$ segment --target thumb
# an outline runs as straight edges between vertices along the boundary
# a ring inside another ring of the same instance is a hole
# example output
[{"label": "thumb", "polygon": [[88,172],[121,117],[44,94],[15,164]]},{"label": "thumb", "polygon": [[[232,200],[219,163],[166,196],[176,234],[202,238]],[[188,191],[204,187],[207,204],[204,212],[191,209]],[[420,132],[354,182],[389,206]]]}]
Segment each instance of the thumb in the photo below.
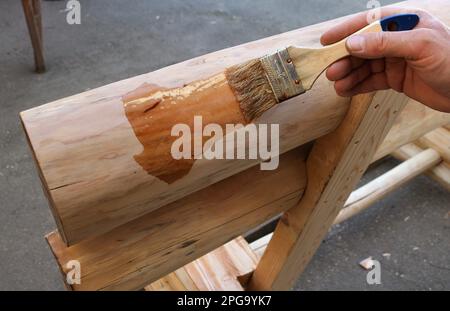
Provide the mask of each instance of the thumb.
[{"label": "thumb", "polygon": [[354,35],[349,37],[346,42],[347,49],[353,56],[371,59],[389,57],[396,57],[408,59],[416,59],[420,51],[419,45],[420,43],[416,31],[403,31],[401,32],[377,32]]}]

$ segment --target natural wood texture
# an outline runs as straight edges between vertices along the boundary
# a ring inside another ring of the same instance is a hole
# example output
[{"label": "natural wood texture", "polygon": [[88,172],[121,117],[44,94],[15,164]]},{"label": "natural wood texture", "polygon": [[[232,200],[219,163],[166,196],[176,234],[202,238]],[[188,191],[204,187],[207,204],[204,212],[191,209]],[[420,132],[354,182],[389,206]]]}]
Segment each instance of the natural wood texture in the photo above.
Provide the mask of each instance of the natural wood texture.
[{"label": "natural wood texture", "polygon": [[337,224],[346,220],[367,208],[385,196],[420,174],[434,167],[441,162],[441,159],[439,153],[432,149],[427,149],[410,158],[386,173],[378,177],[361,187],[351,193],[345,204],[344,208],[340,211],[333,224]]},{"label": "natural wood texture", "polygon": [[257,262],[257,257],[243,237],[239,237],[179,269],[145,287],[146,290],[188,290],[229,291],[243,290],[238,278],[251,272],[255,269]]},{"label": "natural wood texture", "polygon": [[[222,102],[230,108],[213,110],[217,123],[234,122],[239,119],[236,109],[236,104],[226,87],[219,81],[224,68],[260,56],[277,48],[291,45],[318,46],[319,35],[338,21],[334,20],[210,54],[156,71],[53,102],[21,113],[22,120],[46,186],[51,207],[58,219],[58,227],[67,243],[73,244],[93,235],[98,235],[245,169],[256,164],[256,160],[197,160],[192,165],[186,162],[177,174],[168,171],[169,179],[164,178],[166,171],[177,167],[166,157],[160,156],[170,143],[170,137],[163,141],[161,149],[155,148],[154,154],[148,151],[160,133],[165,133],[173,122],[183,121],[184,112],[188,111],[187,116],[193,115],[186,104],[170,106],[168,101],[160,102],[154,97],[166,94],[198,92],[205,86],[223,88],[222,92],[214,98],[214,102]],[[348,99],[338,97],[335,93],[332,84],[322,75],[310,91],[276,107],[263,115],[259,123],[280,123],[280,151],[284,152],[328,133],[340,123],[348,108]],[[418,2],[416,6],[428,9],[448,22],[448,2],[439,1],[440,5]],[[133,103],[136,99],[142,107],[150,108],[150,114],[165,122],[144,123],[144,111],[137,111],[138,117],[133,114]],[[198,111],[212,111],[208,108],[210,96],[204,92],[198,98],[207,99],[197,106]],[[144,132],[152,132],[153,138],[147,146],[145,135],[139,135],[146,125],[150,125]],[[164,162],[159,169],[155,163],[160,160]],[[140,161],[140,155],[146,155]]]},{"label": "natural wood texture", "polygon": [[390,106],[389,96],[398,97],[395,93],[379,92],[374,98],[369,94],[361,95],[353,98],[349,111],[339,127],[334,131],[316,141],[308,157],[307,164],[307,173],[308,181],[307,188],[299,204],[284,213],[277,226],[271,241],[251,279],[249,285],[249,289],[266,290],[285,290],[290,288],[303,270],[311,258],[356,184],[369,164],[379,145],[387,134],[399,112],[406,105],[406,100],[393,100]]},{"label": "natural wood texture", "polygon": [[[269,234],[249,244],[241,236],[236,239],[158,280],[147,286],[146,290],[173,290],[177,291],[184,290],[244,290],[237,280],[238,276],[251,274],[262,256],[273,234]],[[345,204],[344,208],[340,211],[333,224],[338,224],[352,217],[423,172],[436,166],[441,160],[439,153],[432,149],[427,149],[416,154],[389,171],[352,192]]]},{"label": "natural wood texture", "polygon": [[65,247],[58,233],[54,232],[46,237],[63,273],[67,272],[66,263],[70,260],[79,260],[81,265],[81,284],[72,286],[74,290],[137,290],[211,251],[252,228],[270,219],[293,206],[299,201],[306,183],[305,160],[309,147],[303,146],[281,155],[279,169],[272,171],[261,171],[258,167],[254,167],[215,184],[115,229],[104,235],[89,239],[70,247]]},{"label": "natural wood texture", "polygon": [[[322,48],[306,48],[293,46],[288,48],[289,55],[292,59],[292,61],[295,66],[298,75],[305,90],[309,90],[322,72],[330,65],[334,62],[346,56],[350,55],[346,47],[346,42],[347,38],[343,39],[343,40]],[[367,26],[354,34],[372,32],[382,32],[381,24],[377,21]]]},{"label": "natural wood texture", "polygon": [[441,127],[434,130],[426,134],[417,141],[418,145],[423,148],[432,148],[436,150],[441,156],[445,163],[450,167],[450,132],[446,129]]},{"label": "natural wood texture", "polygon": [[145,287],[145,290],[150,291],[198,291],[199,289],[195,285],[189,274],[188,274],[185,268],[186,267],[182,267]]},{"label": "natural wood texture", "polygon": [[[426,172],[426,174],[440,184],[450,192],[450,168],[443,163],[438,164],[438,165]],[[400,148],[392,153],[394,157],[402,161],[404,161],[422,152],[421,148],[414,144],[410,143],[410,144],[405,145]]]},{"label": "natural wood texture", "polygon": [[[79,289],[110,288],[112,282],[117,289],[138,289],[145,285],[193,260],[217,247],[226,240],[207,241],[208,238],[225,237],[230,239],[264,222],[258,212],[250,213],[247,208],[266,208],[270,210],[266,215],[275,215],[294,206],[301,195],[306,179],[302,171],[304,164],[301,159],[306,156],[306,150],[295,150],[281,156],[279,170],[262,172],[255,167],[189,196],[184,199],[164,207],[164,212],[160,211],[152,212],[135,221],[113,230],[110,234],[82,243],[77,247],[64,247],[58,235],[54,233],[49,236],[49,243],[58,260],[60,267],[64,267],[65,263],[70,259],[84,258],[84,264],[93,275],[102,276],[100,281],[90,280]],[[205,234],[198,241],[205,248],[194,248],[194,252],[188,256],[180,256],[179,252],[168,253],[177,244],[180,248],[184,242],[196,239],[200,223],[203,228],[217,228]],[[408,119],[404,114],[409,112],[416,123],[424,119],[429,124],[429,113],[434,114],[429,110],[421,110],[421,106],[410,103],[399,116],[397,123]],[[160,261],[165,263],[158,267],[162,274],[145,272],[141,275],[137,273],[138,267],[146,266],[150,270],[153,265],[159,265]],[[379,150],[391,152],[396,144],[391,140],[385,140]],[[409,130],[396,123],[388,136],[395,130],[395,135]],[[168,230],[156,231],[158,224],[172,223]],[[95,260],[89,258],[100,258],[111,265],[97,265]],[[127,276],[125,280],[115,281],[116,275]],[[144,226],[155,227],[155,230],[142,231]],[[408,135],[403,135],[399,142],[403,144]],[[233,219],[238,215],[244,218],[241,222]],[[144,253],[154,255],[145,257],[134,255]],[[247,222],[251,217],[255,218],[250,226]],[[161,246],[164,240],[172,241],[176,244],[165,243]],[[193,216],[197,213],[203,216],[198,219]],[[387,101],[385,105],[393,105],[393,101]],[[232,228],[228,228],[226,224],[231,221]],[[401,95],[390,98],[395,101]],[[134,243],[135,239],[143,241],[140,243]],[[232,199],[222,201],[222,197]],[[224,217],[225,210],[230,214]],[[217,199],[217,193],[223,194]],[[216,210],[223,211],[217,215]],[[182,216],[192,214],[192,217]],[[61,242],[55,246],[55,241]],[[120,267],[116,272],[115,266]],[[194,227],[198,230],[189,230]]]},{"label": "natural wood texture", "polygon": [[378,160],[396,150],[403,145],[415,141],[427,133],[450,122],[450,113],[442,113],[431,109],[424,105],[410,99],[407,105],[397,119],[392,128],[377,151],[373,160]]},{"label": "natural wood texture", "polygon": [[41,9],[40,0],[22,0],[22,4],[25,17],[31,41],[33,49],[35,64],[35,69],[37,73],[41,73],[45,72],[45,65],[43,53],[42,23],[41,14]]}]

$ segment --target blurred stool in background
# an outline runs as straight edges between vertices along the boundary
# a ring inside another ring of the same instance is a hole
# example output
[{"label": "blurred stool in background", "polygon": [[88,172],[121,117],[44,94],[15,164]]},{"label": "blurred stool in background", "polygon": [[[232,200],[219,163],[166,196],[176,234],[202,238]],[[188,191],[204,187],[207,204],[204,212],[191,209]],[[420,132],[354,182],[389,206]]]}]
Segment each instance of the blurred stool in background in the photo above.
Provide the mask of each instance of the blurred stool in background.
[{"label": "blurred stool in background", "polygon": [[37,73],[41,73],[45,72],[45,65],[43,53],[42,33],[42,29],[41,8],[40,0],[22,0],[22,4],[27,24],[28,29],[30,36],[33,49],[35,62],[35,70]]}]

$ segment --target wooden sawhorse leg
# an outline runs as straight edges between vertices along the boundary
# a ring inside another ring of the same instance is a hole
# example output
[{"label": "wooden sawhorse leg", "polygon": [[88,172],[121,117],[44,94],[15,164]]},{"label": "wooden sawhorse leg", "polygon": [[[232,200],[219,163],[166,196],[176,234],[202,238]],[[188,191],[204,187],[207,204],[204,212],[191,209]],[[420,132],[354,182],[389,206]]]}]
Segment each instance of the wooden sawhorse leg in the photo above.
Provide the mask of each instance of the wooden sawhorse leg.
[{"label": "wooden sawhorse leg", "polygon": [[22,4],[30,36],[34,54],[35,64],[35,69],[37,73],[41,73],[45,72],[45,66],[43,53],[42,32],[42,24],[41,13],[40,0],[22,0]]},{"label": "wooden sawhorse leg", "polygon": [[375,95],[370,93],[353,97],[348,113],[339,127],[333,132],[318,139],[315,143],[310,153],[306,164],[308,180],[307,186],[304,194],[298,205],[285,212],[278,223],[272,238],[248,284],[247,289],[252,290],[287,290],[292,287],[316,251],[348,197],[367,168],[378,147],[390,129],[396,116],[408,101],[399,94],[384,92],[379,92]]}]

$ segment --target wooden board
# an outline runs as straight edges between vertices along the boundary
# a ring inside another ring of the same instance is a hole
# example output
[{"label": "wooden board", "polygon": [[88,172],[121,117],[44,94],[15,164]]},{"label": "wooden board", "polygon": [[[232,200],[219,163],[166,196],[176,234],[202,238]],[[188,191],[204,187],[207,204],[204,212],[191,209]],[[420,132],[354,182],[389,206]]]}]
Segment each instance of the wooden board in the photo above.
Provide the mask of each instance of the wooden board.
[{"label": "wooden board", "polygon": [[[21,118],[40,171],[58,226],[64,240],[70,245],[92,236],[101,234],[205,187],[257,164],[255,160],[222,161],[198,160],[179,179],[167,181],[150,174],[143,167],[139,157],[145,149],[139,136],[133,127],[124,105],[132,107],[132,100],[146,101],[150,93],[181,87],[185,91],[191,88],[198,90],[205,85],[205,79],[219,73],[226,67],[264,54],[288,45],[318,46],[319,35],[339,20],[334,20],[303,28],[203,56],[150,73],[115,83],[22,112]],[[265,114],[258,122],[280,124],[280,151],[284,152],[333,131],[342,120],[348,108],[349,99],[337,97],[331,83],[321,76],[312,90],[276,107]],[[449,2],[440,0],[432,4],[426,1],[402,3],[401,6],[412,4],[429,10],[445,21],[450,22]],[[223,90],[221,97],[213,100],[218,103],[223,99],[233,105],[229,91]],[[173,109],[174,123],[182,114]],[[170,121],[167,114],[163,114],[166,128]],[[157,109],[170,107],[168,102]],[[158,133],[158,128],[152,128],[153,132]],[[151,124],[159,127],[159,121]]]}]

